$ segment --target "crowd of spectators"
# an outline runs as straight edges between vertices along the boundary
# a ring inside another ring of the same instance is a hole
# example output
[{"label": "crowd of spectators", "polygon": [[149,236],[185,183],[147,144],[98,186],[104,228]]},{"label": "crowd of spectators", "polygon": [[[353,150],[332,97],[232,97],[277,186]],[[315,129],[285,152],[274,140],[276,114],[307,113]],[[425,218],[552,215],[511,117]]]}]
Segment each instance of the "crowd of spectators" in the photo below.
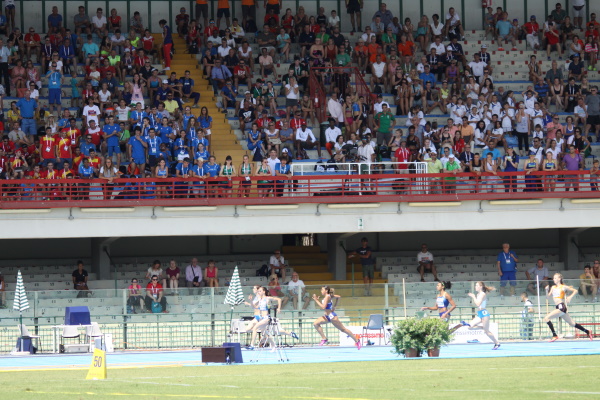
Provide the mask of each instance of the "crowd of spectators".
[{"label": "crowd of spectators", "polygon": [[[516,40],[525,40],[531,49],[545,49],[553,68],[545,71],[534,54],[528,62],[531,85],[519,95],[494,83],[494,58],[484,42],[479,51],[467,56],[463,50],[464,24],[454,6],[441,16],[422,16],[415,27],[407,16],[403,21],[383,4],[367,22],[359,0],[345,2],[352,25],[351,36],[341,34],[339,14],[320,7],[312,16],[301,5],[296,12],[282,8],[279,0],[264,0],[266,15],[261,25],[255,20],[259,0],[245,2],[241,21],[230,17],[229,1],[219,1],[216,21],[208,15],[207,1],[198,0],[193,17],[182,6],[172,29],[164,19],[158,23],[162,38],[155,38],[136,11],[130,21],[123,21],[117,9],[111,9],[107,17],[99,7],[92,18],[81,5],[70,30],[55,6],[48,18],[48,31],[42,36],[30,27],[25,35],[7,19],[0,19],[8,34],[6,44],[0,40],[0,94],[18,96],[3,119],[5,135],[0,146],[0,172],[5,179],[102,178],[109,187],[117,177],[140,177],[214,180],[230,191],[232,177],[243,177],[248,185],[240,185],[240,195],[246,195],[253,176],[266,196],[282,194],[260,176],[292,177],[291,160],[308,158],[307,150],[315,149],[320,160],[324,150],[332,163],[349,162],[374,163],[388,158],[399,164],[395,172],[408,172],[410,162],[426,162],[430,173],[492,173],[522,169],[528,174],[536,171],[581,170],[591,152],[592,132],[600,139],[600,99],[597,88],[589,83],[586,73],[596,70],[600,26],[593,11],[586,22],[578,1],[566,11],[559,2],[540,28],[535,15],[524,25],[500,7],[485,14],[486,37],[490,34],[501,51],[505,45],[516,51]],[[213,118],[205,106],[196,117],[191,110],[200,107],[200,96],[188,71],[182,77],[170,71],[174,34],[186,40],[188,52],[200,54],[200,66],[211,83],[223,111],[233,107],[250,154],[241,160],[216,160],[211,144]],[[348,72],[352,66],[365,76],[377,100],[356,95]],[[329,95],[326,104],[316,104],[309,94],[310,70]],[[71,86],[71,106],[77,108],[77,117],[64,107],[64,86]],[[329,125],[322,135],[319,130],[319,107],[327,109]],[[210,186],[186,190],[182,197],[211,195]],[[38,104],[43,76],[48,90],[48,108]],[[428,117],[438,111],[450,117],[443,126]],[[276,64],[289,64],[288,73],[278,76]],[[591,170],[594,183],[600,173],[596,166]],[[258,44],[259,55],[249,45],[254,41]],[[569,114],[561,124],[559,113]],[[402,117],[401,129],[396,129],[398,117]],[[162,71],[151,66],[162,62]]]}]

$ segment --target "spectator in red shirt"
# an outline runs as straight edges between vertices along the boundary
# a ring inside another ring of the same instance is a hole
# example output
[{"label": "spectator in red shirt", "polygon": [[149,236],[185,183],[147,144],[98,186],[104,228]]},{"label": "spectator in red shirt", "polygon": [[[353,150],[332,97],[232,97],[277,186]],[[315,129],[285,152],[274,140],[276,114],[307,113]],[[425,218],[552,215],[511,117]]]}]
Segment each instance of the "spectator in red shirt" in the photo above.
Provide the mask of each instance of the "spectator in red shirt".
[{"label": "spectator in red shirt", "polygon": [[90,154],[88,158],[90,165],[91,166],[97,171],[99,170],[100,166],[102,163],[102,157],[98,156],[95,150],[90,150]]},{"label": "spectator in red shirt", "polygon": [[109,31],[113,32],[116,30],[121,30],[121,23],[122,17],[117,14],[117,10],[114,8],[110,10],[110,15],[108,18],[108,25]]},{"label": "spectator in red shirt", "polygon": [[73,169],[74,169],[78,171],[79,167],[79,166],[85,157],[81,152],[81,148],[77,147],[73,150]]},{"label": "spectator in red shirt", "polygon": [[296,111],[295,115],[290,120],[290,128],[295,132],[296,130],[301,128],[302,124],[306,124],[306,121],[302,118],[301,117],[301,111]]},{"label": "spectator in red shirt", "polygon": [[7,171],[9,167],[9,158],[10,157],[6,156],[5,152],[1,147],[0,149],[0,176],[3,176]]},{"label": "spectator in red shirt", "polygon": [[599,26],[597,25],[588,25],[586,30],[585,32],[585,36],[587,40],[587,37],[592,36],[594,39],[594,41],[598,41],[599,37],[600,37]]},{"label": "spectator in red shirt", "polygon": [[54,161],[49,161],[47,164],[47,168],[45,172],[42,174],[42,178],[45,179],[59,179],[60,177],[58,171],[54,169]]},{"label": "spectator in red shirt", "polygon": [[56,158],[59,166],[65,163],[72,164],[72,159],[73,157],[71,145],[71,140],[67,136],[65,131],[60,131],[60,137],[57,142],[55,140],[56,146]]},{"label": "spectator in red shirt", "polygon": [[0,149],[4,150],[5,155],[10,156],[14,154],[15,148],[15,144],[11,141],[10,140],[8,135],[4,135],[3,138],[2,142],[0,145]]},{"label": "spectator in red shirt", "polygon": [[204,32],[205,43],[204,43],[206,46],[206,41],[209,37],[213,36],[214,32],[217,32],[218,34],[219,30],[218,28],[215,24],[215,22],[212,18],[209,22],[209,25],[205,27]]},{"label": "spectator in red shirt", "polygon": [[25,171],[29,166],[27,162],[25,157],[22,152],[21,149],[17,149],[14,156],[9,161],[13,179],[23,179]]},{"label": "spectator in red shirt", "polygon": [[71,169],[70,164],[69,162],[64,162],[63,165],[63,169],[59,171],[59,175],[60,179],[66,179],[70,177],[74,177],[77,175],[73,169]]},{"label": "spectator in red shirt", "polygon": [[153,276],[150,283],[146,287],[146,293],[145,302],[146,310],[151,311],[152,309],[152,303],[157,302],[161,304],[163,313],[167,313],[167,303],[166,298],[164,294],[163,286],[158,282],[158,276]]},{"label": "spectator in red shirt", "polygon": [[78,148],[81,135],[81,131],[77,128],[77,123],[75,118],[71,118],[69,121],[69,126],[62,129],[62,131],[65,131],[67,136],[70,140],[72,149]]},{"label": "spectator in red shirt", "polygon": [[530,21],[524,24],[523,28],[526,34],[526,38],[527,42],[532,49],[538,50],[540,46],[539,39],[539,35],[540,29],[539,25],[536,21],[536,17],[534,15],[530,16]]},{"label": "spectator in red shirt", "polygon": [[548,22],[549,30],[545,34],[547,45],[547,57],[550,62],[551,58],[550,54],[553,48],[559,53],[559,59],[562,59],[562,47],[559,42],[560,42],[560,35],[556,27],[556,24],[552,22]]},{"label": "spectator in red shirt", "polygon": [[56,141],[52,134],[52,128],[47,126],[46,131],[46,135],[41,138],[39,146],[39,152],[41,156],[42,161],[42,166],[46,166],[50,163],[54,162],[56,154]]},{"label": "spectator in red shirt", "polygon": [[32,51],[36,56],[36,59],[39,60],[41,53],[41,39],[39,34],[35,33],[34,27],[30,27],[28,32],[24,38],[24,43],[26,50],[27,59],[31,59],[31,55]]},{"label": "spectator in red shirt", "polygon": [[101,128],[97,125],[95,120],[90,120],[89,124],[89,128],[85,134],[92,137],[92,142],[96,147],[98,150],[100,147],[101,141],[103,134]]},{"label": "spectator in red shirt", "polygon": [[233,72],[234,82],[235,87],[237,87],[239,83],[246,84],[250,87],[252,86],[252,79],[253,75],[249,67],[246,65],[244,60],[240,60],[234,68]]},{"label": "spectator in red shirt", "polygon": [[[410,161],[410,157],[411,151],[406,147],[407,143],[407,140],[402,140],[399,148],[394,152],[393,156],[392,161],[396,163],[407,163]],[[408,164],[399,164],[396,169],[397,173],[408,173]]]}]

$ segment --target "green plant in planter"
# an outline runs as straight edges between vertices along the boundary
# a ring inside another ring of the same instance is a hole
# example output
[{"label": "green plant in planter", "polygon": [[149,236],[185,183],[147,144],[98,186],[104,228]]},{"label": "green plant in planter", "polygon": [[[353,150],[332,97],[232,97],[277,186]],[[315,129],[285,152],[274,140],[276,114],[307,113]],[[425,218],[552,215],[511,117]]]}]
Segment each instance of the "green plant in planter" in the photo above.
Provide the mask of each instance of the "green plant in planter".
[{"label": "green plant in planter", "polygon": [[439,348],[444,344],[447,344],[452,338],[452,333],[449,331],[447,322],[437,318],[427,318],[423,319],[409,318],[398,323],[392,335],[391,341],[394,347],[394,353],[405,355],[413,349],[416,350],[417,356],[421,356],[424,351]]}]

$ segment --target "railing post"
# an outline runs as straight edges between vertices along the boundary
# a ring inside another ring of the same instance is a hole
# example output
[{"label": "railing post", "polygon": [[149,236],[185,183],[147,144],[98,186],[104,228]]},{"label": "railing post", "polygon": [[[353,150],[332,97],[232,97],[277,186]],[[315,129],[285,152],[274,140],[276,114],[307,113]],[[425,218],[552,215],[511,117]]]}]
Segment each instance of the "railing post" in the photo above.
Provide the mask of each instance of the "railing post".
[{"label": "railing post", "polygon": [[389,308],[389,292],[388,294],[389,285],[390,284],[386,283],[384,285],[384,303],[386,310]]}]

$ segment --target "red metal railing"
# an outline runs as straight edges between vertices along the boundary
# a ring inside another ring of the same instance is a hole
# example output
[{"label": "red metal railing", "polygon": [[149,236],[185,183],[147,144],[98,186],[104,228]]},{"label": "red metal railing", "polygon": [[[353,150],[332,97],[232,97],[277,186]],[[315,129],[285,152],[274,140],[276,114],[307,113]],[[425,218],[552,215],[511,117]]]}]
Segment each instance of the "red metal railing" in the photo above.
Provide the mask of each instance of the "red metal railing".
[{"label": "red metal railing", "polygon": [[203,180],[192,178],[186,180],[174,178],[156,180],[151,178],[137,179],[117,179],[113,185],[108,185],[105,180],[85,180],[73,179],[51,180],[9,180],[0,182],[0,209],[15,209],[75,207],[168,206],[281,204],[312,203],[339,203],[400,202],[551,198],[599,198],[600,194],[588,171],[563,171],[559,172],[539,172],[527,175],[523,172],[475,175],[471,173],[465,174],[407,174],[385,173],[366,175],[324,175],[300,176],[289,179],[278,177],[253,177],[249,183],[243,178],[234,178],[230,181],[217,178]]}]

